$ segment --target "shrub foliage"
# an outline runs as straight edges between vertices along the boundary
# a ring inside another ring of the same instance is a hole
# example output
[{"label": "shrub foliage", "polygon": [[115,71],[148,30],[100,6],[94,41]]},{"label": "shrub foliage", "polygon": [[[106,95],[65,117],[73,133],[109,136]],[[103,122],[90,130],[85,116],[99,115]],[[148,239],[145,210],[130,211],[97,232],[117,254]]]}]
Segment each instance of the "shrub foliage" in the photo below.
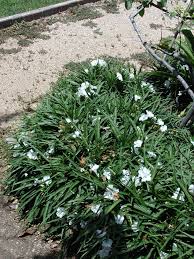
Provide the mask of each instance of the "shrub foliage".
[{"label": "shrub foliage", "polygon": [[79,258],[101,258],[105,257],[116,258],[190,258],[194,251],[193,242],[194,237],[193,206],[194,181],[192,161],[193,157],[193,151],[189,132],[185,129],[175,127],[179,119],[168,99],[164,100],[151,84],[147,83],[145,78],[133,68],[114,61],[96,60],[66,77],[60,79],[55,87],[44,99],[35,113],[25,118],[15,137],[7,139],[11,146],[12,154],[10,171],[7,180],[7,193],[17,196],[19,200],[19,212],[32,224],[40,224],[47,229],[47,234],[62,238],[65,253],[69,255],[75,255]]}]

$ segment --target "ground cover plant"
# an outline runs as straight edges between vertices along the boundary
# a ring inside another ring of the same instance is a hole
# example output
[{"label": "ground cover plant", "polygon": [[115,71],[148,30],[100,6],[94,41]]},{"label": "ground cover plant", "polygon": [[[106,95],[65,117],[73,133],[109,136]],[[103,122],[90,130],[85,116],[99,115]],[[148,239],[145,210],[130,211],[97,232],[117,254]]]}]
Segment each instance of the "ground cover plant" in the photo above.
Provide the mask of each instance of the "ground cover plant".
[{"label": "ground cover plant", "polygon": [[117,61],[97,59],[79,68],[73,73],[66,77],[60,78],[56,86],[44,99],[35,113],[25,118],[15,136],[7,139],[11,149],[10,169],[6,182],[7,186],[6,192],[19,198],[19,214],[28,220],[29,224],[38,224],[50,235],[62,239],[65,255],[80,258],[189,258],[194,254],[193,240],[194,236],[193,216],[194,208],[193,143],[189,131],[176,127],[179,123],[179,118],[170,101],[161,97],[152,84],[146,81],[145,77],[134,68]]},{"label": "ground cover plant", "polygon": [[12,15],[23,12],[28,11],[49,5],[59,3],[64,1],[58,0],[32,0],[34,1],[28,0],[1,0],[0,3],[0,17]]}]

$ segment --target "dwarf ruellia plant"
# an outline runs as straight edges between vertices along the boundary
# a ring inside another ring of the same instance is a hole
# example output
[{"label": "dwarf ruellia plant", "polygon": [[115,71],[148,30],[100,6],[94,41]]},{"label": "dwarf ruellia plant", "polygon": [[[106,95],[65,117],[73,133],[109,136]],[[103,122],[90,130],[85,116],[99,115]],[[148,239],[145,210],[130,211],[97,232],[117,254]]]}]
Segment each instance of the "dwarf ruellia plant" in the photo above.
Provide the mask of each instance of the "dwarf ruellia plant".
[{"label": "dwarf ruellia plant", "polygon": [[101,59],[97,59],[64,78],[60,78],[56,86],[43,100],[35,113],[25,118],[15,136],[7,139],[11,149],[10,168],[6,183],[7,187],[6,192],[17,197],[19,201],[19,210],[21,217],[25,217],[30,224],[39,224],[49,235],[62,240],[64,249],[64,256],[73,256],[80,258],[192,258],[194,254],[194,223],[193,219],[194,207],[193,143],[188,130],[176,127],[179,119],[173,108],[172,102],[168,99],[163,99],[152,84],[131,66],[115,61],[105,61]]}]

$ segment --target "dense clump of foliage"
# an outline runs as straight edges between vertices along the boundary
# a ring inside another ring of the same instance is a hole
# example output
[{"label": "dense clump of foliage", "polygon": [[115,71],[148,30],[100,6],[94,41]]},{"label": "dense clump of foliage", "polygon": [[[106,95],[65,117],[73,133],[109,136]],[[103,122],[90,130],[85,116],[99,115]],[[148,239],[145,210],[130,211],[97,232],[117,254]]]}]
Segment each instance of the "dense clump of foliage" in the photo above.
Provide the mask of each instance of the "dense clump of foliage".
[{"label": "dense clump of foliage", "polygon": [[179,119],[168,99],[163,100],[161,96],[145,78],[133,68],[114,61],[107,62],[100,60],[95,60],[68,76],[60,79],[55,87],[44,99],[35,113],[31,116],[26,117],[14,138],[7,139],[11,146],[12,156],[10,160],[11,165],[9,175],[7,179],[7,193],[18,197],[20,214],[32,224],[37,223],[46,228],[48,234],[63,239],[65,255],[75,255],[79,258],[190,258],[194,251],[193,241],[194,235],[193,213],[194,209],[194,179],[192,162],[193,158],[193,149],[189,132],[185,129],[176,128]]}]

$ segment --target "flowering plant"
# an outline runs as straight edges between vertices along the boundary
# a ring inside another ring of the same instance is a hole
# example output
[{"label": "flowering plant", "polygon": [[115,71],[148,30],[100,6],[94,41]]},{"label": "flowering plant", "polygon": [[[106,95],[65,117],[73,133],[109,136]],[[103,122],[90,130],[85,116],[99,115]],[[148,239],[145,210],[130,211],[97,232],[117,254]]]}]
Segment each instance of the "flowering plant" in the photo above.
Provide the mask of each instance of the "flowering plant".
[{"label": "flowering plant", "polygon": [[66,256],[75,255],[79,258],[143,258],[162,258],[166,256],[183,257],[192,255],[194,251],[193,242],[194,230],[193,226],[194,184],[193,166],[190,162],[193,158],[193,145],[190,140],[190,133],[185,129],[181,129],[174,127],[178,121],[178,115],[172,111],[172,103],[167,99],[163,100],[158,91],[139,73],[134,68],[117,61],[105,61],[100,59],[64,78],[60,78],[56,86],[49,95],[45,97],[35,113],[25,118],[20,128],[14,137],[6,140],[10,143],[12,156],[10,160],[11,167],[7,181],[7,193],[17,196],[19,200],[19,211],[22,217],[26,217],[30,224],[39,223],[43,226],[47,226],[47,234],[61,238],[64,244]]}]

